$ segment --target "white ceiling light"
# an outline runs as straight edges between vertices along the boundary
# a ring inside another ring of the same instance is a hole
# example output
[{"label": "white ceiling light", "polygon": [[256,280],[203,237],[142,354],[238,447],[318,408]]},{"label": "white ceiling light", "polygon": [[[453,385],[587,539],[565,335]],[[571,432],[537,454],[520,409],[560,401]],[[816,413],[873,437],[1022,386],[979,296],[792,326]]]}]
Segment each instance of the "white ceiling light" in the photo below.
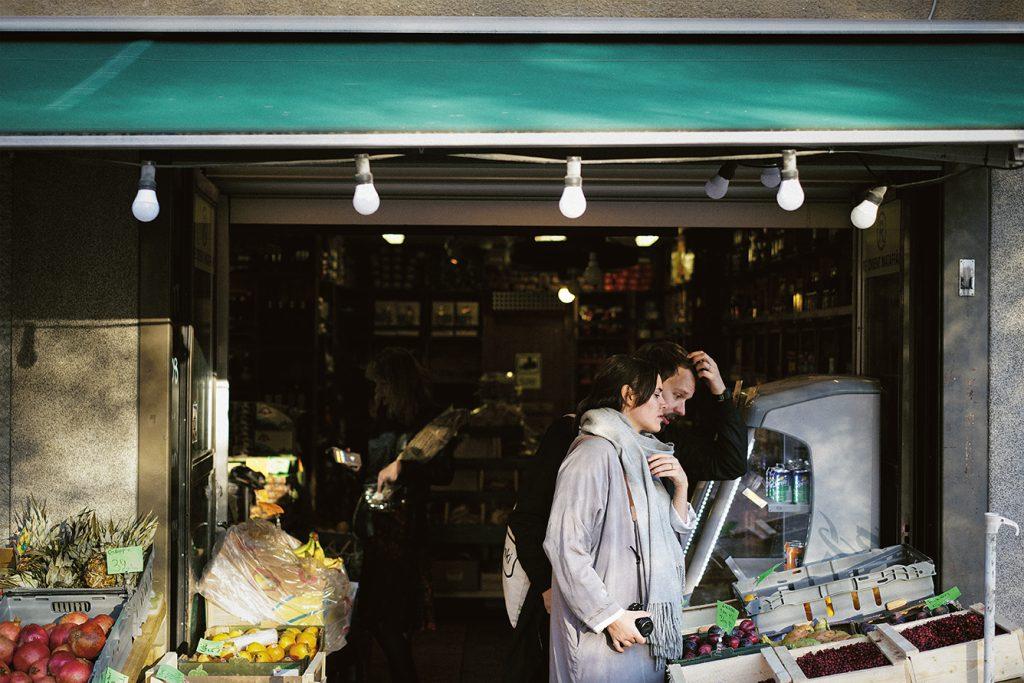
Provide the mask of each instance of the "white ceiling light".
[{"label": "white ceiling light", "polygon": [[354,209],[362,215],[370,215],[376,212],[380,205],[380,198],[373,184],[373,178],[370,169],[369,155],[360,154],[355,157],[356,170],[355,177],[356,186],[352,201]]},{"label": "white ceiling light", "polygon": [[716,175],[709,179],[705,185],[705,191],[708,197],[714,199],[721,199],[726,195],[730,182],[734,176],[737,166],[736,162],[729,161],[722,165]]},{"label": "white ceiling light", "polygon": [[655,235],[637,235],[635,238],[635,244],[639,247],[649,247],[655,244],[659,240],[659,236]]},{"label": "white ceiling light", "polygon": [[851,221],[856,228],[863,229],[870,228],[876,221],[880,205],[888,188],[884,185],[870,189],[864,198],[851,212]]},{"label": "white ceiling light", "polygon": [[565,178],[565,185],[559,203],[559,209],[565,217],[572,219],[582,216],[586,209],[586,200],[582,190],[581,157],[577,156],[569,156],[567,160],[567,170]]},{"label": "white ceiling light", "polygon": [[539,243],[550,242],[564,242],[567,240],[567,236],[563,235],[538,235],[534,237],[534,241]]},{"label": "white ceiling light", "polygon": [[386,233],[382,234],[382,238],[389,244],[394,245],[400,245],[404,243],[406,237],[404,234],[392,233]]},{"label": "white ceiling light", "polygon": [[558,291],[557,295],[560,301],[565,304],[569,304],[573,302],[576,297],[574,293],[568,288],[563,286]]},{"label": "white ceiling light", "polygon": [[800,182],[796,164],[796,155],[795,150],[784,150],[781,173],[781,182],[777,194],[777,202],[782,209],[789,211],[794,211],[802,206],[805,196]]},{"label": "white ceiling light", "polygon": [[152,162],[145,162],[141,170],[137,194],[132,204],[132,212],[135,218],[142,222],[149,222],[155,219],[159,213],[159,203],[155,192],[156,188],[155,177],[156,168]]}]

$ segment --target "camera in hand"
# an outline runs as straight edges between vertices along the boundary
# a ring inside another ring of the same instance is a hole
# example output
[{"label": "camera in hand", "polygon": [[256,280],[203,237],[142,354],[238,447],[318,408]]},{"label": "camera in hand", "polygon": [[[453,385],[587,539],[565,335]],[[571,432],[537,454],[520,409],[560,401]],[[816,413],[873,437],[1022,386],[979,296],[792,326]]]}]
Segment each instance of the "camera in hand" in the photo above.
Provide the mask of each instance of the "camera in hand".
[{"label": "camera in hand", "polygon": [[[654,628],[653,620],[649,617],[644,617],[636,618],[635,625],[640,634],[646,639],[653,632]],[[643,606],[639,603],[634,603],[628,606],[628,611],[643,611]]]}]

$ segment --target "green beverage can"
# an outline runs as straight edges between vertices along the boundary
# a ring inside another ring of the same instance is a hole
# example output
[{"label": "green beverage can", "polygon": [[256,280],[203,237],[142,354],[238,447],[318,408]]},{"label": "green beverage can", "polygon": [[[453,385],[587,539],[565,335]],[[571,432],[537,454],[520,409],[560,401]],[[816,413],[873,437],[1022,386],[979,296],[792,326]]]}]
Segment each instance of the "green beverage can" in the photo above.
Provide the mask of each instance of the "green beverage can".
[{"label": "green beverage can", "polygon": [[790,474],[792,493],[792,502],[796,504],[806,504],[810,503],[810,495],[811,481],[809,468],[805,464],[794,469],[790,470]]}]

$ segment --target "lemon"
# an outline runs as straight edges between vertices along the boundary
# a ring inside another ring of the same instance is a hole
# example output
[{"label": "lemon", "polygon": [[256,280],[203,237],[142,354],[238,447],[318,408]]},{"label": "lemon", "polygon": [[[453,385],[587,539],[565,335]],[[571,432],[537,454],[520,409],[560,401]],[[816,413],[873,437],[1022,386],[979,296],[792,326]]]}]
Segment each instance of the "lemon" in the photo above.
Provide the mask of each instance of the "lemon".
[{"label": "lemon", "polygon": [[230,636],[226,633],[221,633],[213,636],[212,635],[211,642],[220,642],[225,641],[230,639]]},{"label": "lemon", "polygon": [[264,663],[271,662],[271,659],[266,651],[260,651],[253,654],[253,661],[257,663]]},{"label": "lemon", "polygon": [[304,629],[302,633],[309,633],[315,636],[319,633],[317,627],[311,626]]},{"label": "lemon", "polygon": [[253,654],[244,650],[237,653],[238,657],[246,661],[253,662]]},{"label": "lemon", "polygon": [[230,631],[226,634],[231,638],[235,638],[240,636],[244,634],[243,633],[242,630],[236,629]]},{"label": "lemon", "polygon": [[255,628],[251,628],[243,632],[247,635],[253,634],[259,632],[259,629]]},{"label": "lemon", "polygon": [[301,629],[294,627],[289,627],[285,629],[285,633],[288,634],[292,634],[297,635],[302,632]]},{"label": "lemon", "polygon": [[265,646],[257,642],[253,642],[245,648],[247,652],[252,653],[264,652],[267,648]]},{"label": "lemon", "polygon": [[305,658],[309,655],[309,648],[303,642],[298,642],[291,647],[288,651],[289,655],[297,660],[301,660]]},{"label": "lemon", "polygon": [[278,642],[278,646],[287,651],[295,642],[295,638],[291,635],[287,633],[281,637]]},{"label": "lemon", "polygon": [[283,648],[278,645],[276,645],[267,648],[266,652],[271,662],[279,662],[283,660],[285,653]]},{"label": "lemon", "polygon": [[301,633],[296,639],[296,643],[301,643],[305,644],[309,648],[315,648],[317,644],[317,639],[315,635],[308,633]]}]

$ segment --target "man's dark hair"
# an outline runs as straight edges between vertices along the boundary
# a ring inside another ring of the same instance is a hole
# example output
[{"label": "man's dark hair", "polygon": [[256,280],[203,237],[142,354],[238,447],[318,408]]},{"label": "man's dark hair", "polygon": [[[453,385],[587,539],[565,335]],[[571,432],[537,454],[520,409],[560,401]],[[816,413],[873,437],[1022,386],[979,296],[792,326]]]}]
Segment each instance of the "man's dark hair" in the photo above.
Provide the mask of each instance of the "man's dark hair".
[{"label": "man's dark hair", "polygon": [[667,380],[676,374],[680,367],[694,371],[694,364],[688,356],[688,351],[675,342],[667,341],[659,341],[646,344],[635,351],[635,356],[655,366],[662,379]]},{"label": "man's dark hair", "polygon": [[633,393],[637,405],[643,405],[652,397],[657,387],[659,373],[654,364],[634,356],[619,354],[608,359],[595,374],[590,392],[577,406],[577,419],[589,410],[606,407],[621,411],[624,406],[621,392],[622,386],[628,386]]}]

